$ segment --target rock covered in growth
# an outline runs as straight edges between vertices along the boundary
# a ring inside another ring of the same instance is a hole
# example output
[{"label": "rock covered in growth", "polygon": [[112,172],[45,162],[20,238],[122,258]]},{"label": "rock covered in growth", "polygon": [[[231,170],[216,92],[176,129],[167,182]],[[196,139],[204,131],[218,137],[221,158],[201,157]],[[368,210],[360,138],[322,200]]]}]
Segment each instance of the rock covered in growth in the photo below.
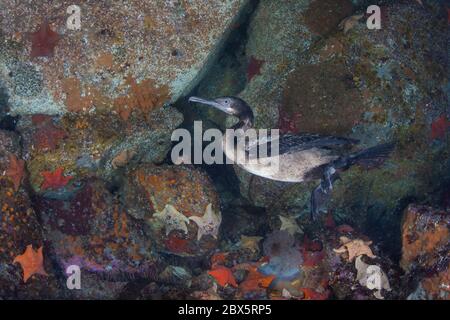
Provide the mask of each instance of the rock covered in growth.
[{"label": "rock covered in growth", "polygon": [[[216,247],[219,237],[219,228],[221,224],[221,214],[217,195],[211,182],[205,173],[191,167],[179,166],[157,166],[146,165],[138,167],[134,170],[129,172],[121,192],[123,204],[132,216],[144,222],[151,231],[159,250],[183,256],[202,256]],[[210,221],[210,225],[204,225]]]},{"label": "rock covered in growth", "polygon": [[78,265],[83,272],[91,273],[98,276],[98,282],[103,277],[124,281],[135,276],[151,278],[155,276],[158,265],[157,258],[152,249],[152,241],[143,230],[143,226],[132,217],[128,215],[126,211],[99,180],[88,180],[70,197],[37,198],[37,208],[45,227],[46,236],[51,242],[54,249],[54,259],[64,271],[70,265]]},{"label": "rock covered in growth", "polygon": [[332,31],[344,17],[351,14],[353,8],[350,0],[320,0],[284,1],[262,0],[259,5],[250,23],[249,30],[249,40],[246,45],[247,71],[248,84],[240,96],[253,105],[256,116],[256,126],[271,128],[277,127],[279,116],[278,108],[282,102],[282,93],[287,75],[303,52],[307,50],[321,37]]},{"label": "rock covered in growth", "polygon": [[[371,241],[366,235],[362,234],[348,225],[342,225],[338,226],[328,227],[329,231],[326,234],[324,246],[327,250],[323,260],[328,265],[330,285],[336,298],[340,299],[363,300],[388,299],[395,299],[402,296],[399,286],[399,280],[400,270],[383,251],[380,250],[379,244]],[[345,246],[341,245],[345,242]]]},{"label": "rock covered in growth", "polygon": [[447,209],[435,209],[431,207],[415,205],[410,205],[405,211],[403,219],[402,232],[402,254],[400,265],[417,288],[410,296],[410,299],[450,299],[450,263],[448,254],[450,249],[450,211]]},{"label": "rock covered in growth", "polygon": [[[328,134],[348,134],[352,133],[366,144],[382,141],[394,134],[394,125],[401,126],[409,125],[414,120],[430,125],[432,121],[445,111],[445,92],[441,85],[446,77],[446,68],[447,60],[445,35],[448,27],[443,15],[443,9],[440,5],[423,7],[418,4],[393,4],[383,7],[383,27],[379,30],[368,30],[364,18],[346,33],[339,32],[319,43],[303,57],[298,67],[289,76],[285,90],[282,110],[291,120],[294,131],[312,131]],[[419,112],[426,115],[424,120],[418,117]]]},{"label": "rock covered in growth", "polygon": [[211,2],[198,0],[186,2],[166,1],[162,0],[147,2],[130,0],[114,3],[93,2],[80,4],[81,16],[81,30],[71,30],[65,25],[69,16],[66,12],[73,1],[61,1],[56,5],[42,2],[31,7],[27,1],[8,1],[1,2],[0,16],[2,33],[0,63],[5,87],[10,98],[9,102],[12,113],[29,114],[43,113],[58,114],[65,112],[84,112],[94,109],[114,110],[120,113],[134,111],[146,114],[152,109],[160,107],[163,103],[175,101],[182,93],[190,90],[218,50],[224,37],[235,21],[248,0],[217,1]]},{"label": "rock covered in growth", "polygon": [[158,163],[163,161],[171,146],[170,136],[172,131],[182,122],[182,116],[173,108],[162,108],[150,112],[147,119],[137,119],[130,123],[125,122],[104,113],[93,116],[87,115],[74,115],[68,114],[61,117],[54,117],[43,115],[24,116],[19,123],[18,130],[22,134],[24,150],[24,157],[27,161],[27,167],[30,173],[30,181],[34,190],[41,193],[44,180],[42,173],[60,168],[64,169],[64,174],[73,177],[72,182],[94,175],[111,181],[118,176],[118,172],[126,166],[138,162],[145,162]]},{"label": "rock covered in growth", "polygon": [[[12,164],[11,159],[20,159],[19,137],[13,132],[0,131],[0,248],[0,293],[1,297],[12,299],[30,299],[62,297],[49,256],[50,252],[50,247],[44,239],[41,225],[32,207],[30,199],[21,182],[25,179],[25,172],[15,167],[14,176],[9,175]],[[18,262],[14,263],[17,257],[25,253],[28,246],[32,246],[36,250],[42,247],[43,257],[43,267],[46,272],[47,276],[40,274],[35,275],[31,273],[29,278],[25,277],[24,270]]]},{"label": "rock covered in growth", "polygon": [[1,171],[7,170],[6,165],[10,154],[15,154],[20,155],[20,140],[19,136],[15,133],[11,131],[0,130],[0,161]]},{"label": "rock covered in growth", "polygon": [[104,279],[100,280],[95,274],[91,274],[84,272],[81,276],[81,289],[71,290],[71,299],[88,300],[94,299],[97,300],[107,300],[120,299],[122,294],[125,290],[126,286],[128,282],[124,281],[111,281]]},{"label": "rock covered in growth", "polygon": [[[0,270],[2,270],[0,277],[0,296],[9,299],[51,299],[64,297],[64,293],[57,281],[57,277],[54,271],[50,258],[50,246],[44,239],[41,226],[33,209],[27,193],[22,189],[16,191],[12,182],[7,178],[0,176]],[[37,274],[32,274],[25,282],[24,271],[19,263],[14,261],[17,257],[25,253],[28,245],[30,245],[36,250],[42,247],[43,257],[43,267],[47,275]]]}]

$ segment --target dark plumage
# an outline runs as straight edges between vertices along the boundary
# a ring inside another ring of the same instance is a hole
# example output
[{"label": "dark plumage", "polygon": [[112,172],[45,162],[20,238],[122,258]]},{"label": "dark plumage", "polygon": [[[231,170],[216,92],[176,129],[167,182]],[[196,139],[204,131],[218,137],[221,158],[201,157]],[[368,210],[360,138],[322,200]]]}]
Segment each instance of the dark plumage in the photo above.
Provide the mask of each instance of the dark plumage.
[{"label": "dark plumage", "polygon": [[[346,152],[345,148],[357,144],[357,140],[336,136],[305,133],[295,134],[288,134],[282,135],[277,138],[269,136],[263,140],[250,141],[244,148],[246,154],[255,154],[262,147],[267,147],[266,157],[259,157],[258,160],[269,159],[275,155],[272,145],[278,145],[279,171],[267,170],[267,164],[250,164],[244,161],[237,164],[249,172],[269,179],[288,182],[302,182],[321,178],[320,184],[311,193],[311,214],[313,218],[319,213],[321,205],[329,198],[335,180],[339,179],[339,172],[347,169],[351,166],[358,164],[368,166],[374,166],[384,161],[390,155],[395,145],[391,143],[383,144],[353,153]],[[211,106],[216,108],[230,115],[237,117],[239,121],[233,128],[245,131],[253,127],[254,117],[252,110],[244,100],[236,97],[223,97],[211,100],[195,97],[191,97],[189,101]],[[237,146],[228,144],[224,138],[224,153],[235,155]]]}]

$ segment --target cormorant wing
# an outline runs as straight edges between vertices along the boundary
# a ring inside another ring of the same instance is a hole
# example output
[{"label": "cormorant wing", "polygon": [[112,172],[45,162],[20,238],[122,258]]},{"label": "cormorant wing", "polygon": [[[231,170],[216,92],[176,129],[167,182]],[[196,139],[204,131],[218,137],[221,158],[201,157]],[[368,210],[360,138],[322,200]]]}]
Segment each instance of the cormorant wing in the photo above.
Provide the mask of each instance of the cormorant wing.
[{"label": "cormorant wing", "polygon": [[277,137],[272,137],[270,136],[262,140],[259,140],[258,143],[251,143],[245,147],[248,154],[259,150],[254,148],[263,148],[267,147],[267,152],[266,154],[270,156],[272,153],[272,146],[274,142],[278,142],[279,148],[279,155],[297,152],[313,148],[329,148],[346,145],[354,144],[358,143],[358,140],[335,136],[306,133],[302,133],[298,134],[285,134]]}]

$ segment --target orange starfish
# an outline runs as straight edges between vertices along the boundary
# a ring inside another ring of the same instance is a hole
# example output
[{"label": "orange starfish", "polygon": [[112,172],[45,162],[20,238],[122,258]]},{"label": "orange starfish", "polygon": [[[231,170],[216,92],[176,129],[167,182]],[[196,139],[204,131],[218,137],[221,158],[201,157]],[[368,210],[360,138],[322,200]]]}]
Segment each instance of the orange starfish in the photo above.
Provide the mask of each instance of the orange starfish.
[{"label": "orange starfish", "polygon": [[42,245],[36,252],[32,247],[32,245],[28,245],[24,253],[16,257],[13,262],[14,263],[18,262],[21,266],[23,270],[23,280],[25,284],[32,275],[37,274],[48,276],[44,269],[43,262],[43,249]]},{"label": "orange starfish", "polygon": [[220,286],[225,287],[226,285],[230,285],[237,288],[237,284],[232,272],[229,268],[221,266],[219,266],[214,269],[208,272],[208,274],[212,276]]},{"label": "orange starfish", "polygon": [[247,275],[246,279],[240,284],[239,288],[243,293],[250,292],[259,291],[257,290],[265,289],[264,290],[269,287],[275,278],[275,276],[273,275],[269,275],[267,276],[259,272],[256,267],[253,267],[249,269],[248,277]]},{"label": "orange starfish", "polygon": [[224,252],[217,252],[219,253],[215,253],[211,258],[211,264],[214,269],[217,266],[225,264],[228,253]]},{"label": "orange starfish", "polygon": [[301,292],[302,290],[304,294],[304,300],[327,300],[329,295],[328,292],[321,293],[314,290],[315,289],[307,288],[301,288]]},{"label": "orange starfish", "polygon": [[7,170],[6,171],[6,176],[8,176],[12,181],[14,185],[16,192],[19,188],[24,175],[24,164],[25,164],[24,160],[19,159],[14,155],[10,154],[9,157],[9,166]]},{"label": "orange starfish", "polygon": [[64,169],[60,167],[53,172],[48,171],[40,173],[44,178],[44,180],[41,186],[41,190],[52,189],[58,189],[67,185],[67,183],[74,177],[70,176],[63,176],[63,173]]}]

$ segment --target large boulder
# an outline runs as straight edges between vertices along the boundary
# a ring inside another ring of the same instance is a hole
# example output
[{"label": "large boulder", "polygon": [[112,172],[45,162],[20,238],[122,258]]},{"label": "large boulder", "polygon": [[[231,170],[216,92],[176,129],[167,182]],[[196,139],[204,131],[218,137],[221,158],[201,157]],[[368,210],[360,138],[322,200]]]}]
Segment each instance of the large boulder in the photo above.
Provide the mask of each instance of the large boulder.
[{"label": "large boulder", "polygon": [[185,257],[204,257],[218,246],[220,228],[222,220],[218,196],[210,179],[204,172],[187,166],[160,166],[144,165],[129,171],[124,184],[120,191],[122,202],[132,216],[146,226],[155,242],[159,251]]},{"label": "large boulder", "polygon": [[437,209],[430,207],[411,204],[404,212],[402,228],[402,254],[400,264],[403,269],[407,274],[407,277],[415,290],[409,295],[409,299],[450,299],[450,263],[448,254],[450,249],[450,213],[449,209]]},{"label": "large boulder", "polygon": [[[23,160],[20,159],[20,150],[19,137],[13,132],[0,130],[0,255],[0,297],[7,299],[52,299],[64,297],[61,284],[58,280],[60,275],[54,269],[50,258],[51,246],[45,241],[42,226],[34,210],[29,196],[25,188],[26,177]],[[43,272],[33,272],[39,270],[30,267],[29,258],[41,250]]]},{"label": "large boulder", "polygon": [[147,2],[128,0],[124,2],[110,2],[100,1],[80,4],[81,16],[81,29],[73,30],[65,26],[70,14],[66,13],[73,2],[68,0],[53,4],[42,2],[31,6],[25,1],[2,1],[0,8],[0,17],[2,33],[0,67],[2,82],[9,96],[9,104],[12,113],[29,114],[43,113],[48,114],[60,114],[67,111],[84,112],[94,109],[114,110],[120,113],[125,110],[138,110],[145,114],[166,102],[172,102],[193,87],[220,48],[224,37],[237,20],[242,9],[248,1],[242,0],[207,2],[198,0],[186,2],[177,2],[160,0]]},{"label": "large boulder", "polygon": [[39,198],[36,202],[37,209],[45,228],[46,237],[51,241],[54,251],[55,259],[61,268],[65,271],[69,265],[78,265],[83,272],[94,274],[112,279],[127,280],[129,276],[154,277],[158,266],[157,259],[152,250],[153,242],[143,230],[143,226],[128,215],[125,209],[121,207],[116,198],[107,190],[102,182],[97,180],[88,180],[71,198]]},{"label": "large boulder", "polygon": [[352,13],[353,9],[351,1],[347,0],[334,1],[330,0],[275,1],[271,0],[261,1],[250,23],[248,31],[249,35],[245,50],[247,63],[247,85],[240,96],[252,106],[256,116],[256,126],[267,128],[276,128],[279,120],[279,108],[282,102],[282,94],[287,75],[296,64],[300,56],[322,37],[335,29],[341,20]]},{"label": "large boulder", "polygon": [[171,147],[170,137],[172,132],[182,121],[182,115],[171,107],[154,110],[149,113],[149,119],[139,119],[129,122],[122,121],[107,114],[99,112],[96,116],[67,114],[61,117],[54,117],[43,115],[23,116],[18,125],[18,129],[22,136],[24,151],[24,157],[27,161],[27,167],[30,173],[30,180],[33,190],[41,194],[49,190],[43,187],[44,179],[43,172],[53,172],[59,168],[63,170],[64,175],[72,177],[70,182],[74,183],[80,180],[94,175],[115,183],[125,166],[139,162],[158,163],[163,161]]}]

